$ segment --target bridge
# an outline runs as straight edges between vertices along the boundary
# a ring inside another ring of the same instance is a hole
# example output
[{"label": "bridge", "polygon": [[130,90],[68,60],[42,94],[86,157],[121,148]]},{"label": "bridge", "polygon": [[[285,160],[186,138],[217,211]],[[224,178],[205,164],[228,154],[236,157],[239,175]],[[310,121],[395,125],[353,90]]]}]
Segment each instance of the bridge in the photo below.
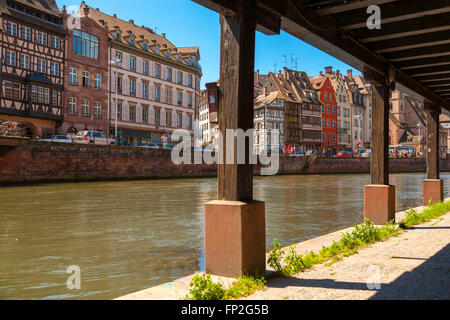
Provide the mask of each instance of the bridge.
[{"label": "bridge", "polygon": [[[439,172],[439,115],[443,108],[450,111],[450,6],[449,0],[424,1],[366,0],[192,0],[219,13],[221,29],[219,108],[219,123],[221,132],[231,129],[249,129],[253,127],[253,87],[255,44],[255,34],[257,30],[269,35],[277,35],[282,30],[318,48],[362,72],[364,76],[372,85],[372,106],[373,110],[371,184],[365,186],[364,215],[377,224],[383,224],[395,218],[395,187],[389,184],[389,91],[397,89],[423,101],[427,115],[427,179],[423,181],[423,203],[443,201],[443,184]],[[226,276],[239,276],[246,272],[263,272],[265,268],[265,203],[253,198],[253,168],[246,154],[247,164],[220,164],[218,170],[218,200],[206,204],[205,231],[206,272]],[[369,29],[367,23],[371,15],[368,9],[376,13],[379,8],[381,29]]]}]

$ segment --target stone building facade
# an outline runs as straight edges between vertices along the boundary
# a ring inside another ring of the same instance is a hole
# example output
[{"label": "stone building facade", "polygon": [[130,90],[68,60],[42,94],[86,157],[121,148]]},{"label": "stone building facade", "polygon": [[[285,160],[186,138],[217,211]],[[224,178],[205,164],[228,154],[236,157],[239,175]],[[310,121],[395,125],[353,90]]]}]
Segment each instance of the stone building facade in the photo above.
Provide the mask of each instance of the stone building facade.
[{"label": "stone building facade", "polygon": [[[195,47],[176,47],[166,38],[164,33],[160,35],[148,27],[136,25],[133,20],[125,21],[120,19],[115,15],[111,16],[89,6],[89,17],[107,30],[110,41],[109,55],[110,64],[109,68],[110,90],[109,106],[110,132],[111,136],[115,135],[115,128],[117,122],[117,130],[118,144],[135,146],[153,142],[158,144],[162,143],[162,137],[166,134],[170,135],[176,129],[185,129],[193,136],[194,130],[195,111],[200,99],[200,81],[202,74],[199,63],[200,57],[199,49]],[[88,6],[83,1],[81,10]]]}]

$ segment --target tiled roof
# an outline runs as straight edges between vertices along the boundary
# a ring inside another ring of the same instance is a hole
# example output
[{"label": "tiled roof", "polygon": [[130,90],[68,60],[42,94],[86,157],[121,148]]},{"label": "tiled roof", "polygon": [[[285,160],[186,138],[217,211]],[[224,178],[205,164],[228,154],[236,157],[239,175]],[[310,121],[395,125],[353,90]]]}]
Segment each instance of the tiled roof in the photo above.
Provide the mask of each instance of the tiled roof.
[{"label": "tiled roof", "polygon": [[[120,19],[115,15],[111,16],[89,6],[83,1],[79,11],[83,13],[85,8],[89,8],[88,16],[100,25],[106,28],[109,32],[110,39],[117,41],[132,48],[150,52],[166,59],[172,60],[174,62],[195,67],[201,70],[201,68],[198,64],[193,64],[185,59],[195,55],[198,61],[200,58],[199,47],[177,47],[168,40],[166,38],[164,33],[160,35],[154,32],[151,28],[135,25],[133,20],[127,21]],[[113,31],[121,34],[120,40],[117,40],[113,35]],[[128,40],[134,38],[135,42],[135,46],[131,45]],[[147,51],[140,45],[147,42]],[[160,50],[156,53],[152,48],[156,47]],[[180,55],[181,61],[177,59],[176,55]],[[170,56],[167,56],[167,51],[170,52]]]},{"label": "tiled roof", "polygon": [[[58,16],[62,13],[61,12],[58,7],[55,1],[56,0],[15,0],[15,2],[19,3],[37,10],[50,14]],[[0,7],[2,11],[7,10],[8,10],[6,4],[6,0],[0,0]]]}]

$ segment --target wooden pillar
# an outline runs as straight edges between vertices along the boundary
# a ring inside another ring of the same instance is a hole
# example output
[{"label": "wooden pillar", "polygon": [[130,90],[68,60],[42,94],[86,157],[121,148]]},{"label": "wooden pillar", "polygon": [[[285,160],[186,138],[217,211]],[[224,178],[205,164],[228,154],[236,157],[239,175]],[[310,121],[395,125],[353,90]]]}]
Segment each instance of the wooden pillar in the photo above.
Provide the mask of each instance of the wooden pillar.
[{"label": "wooden pillar", "polygon": [[425,102],[425,110],[427,115],[426,140],[426,158],[427,178],[423,182],[423,205],[427,205],[430,200],[434,204],[443,200],[443,180],[440,179],[439,168],[439,161],[440,157],[439,146],[439,123],[440,107]]},{"label": "wooden pillar", "polygon": [[[226,133],[229,129],[245,131],[253,127],[253,103],[256,14],[256,0],[237,0],[237,11],[233,13],[222,14],[220,18],[221,30],[221,48],[219,94],[219,128],[223,138],[223,154],[224,164],[218,164],[218,200],[206,204],[205,217],[205,268],[207,273],[235,277],[244,274],[265,273],[265,206],[263,202],[253,201],[253,166],[250,162],[249,145],[247,140],[245,151],[245,164],[237,164],[238,145],[235,137],[233,150],[228,150]],[[234,151],[234,163],[227,163],[227,153]]]},{"label": "wooden pillar", "polygon": [[364,207],[364,215],[374,223],[380,225],[395,219],[395,186],[389,185],[389,118],[390,90],[387,79],[383,78],[379,79],[372,78],[372,88],[371,92],[372,96],[372,151],[370,177],[371,180],[370,185],[365,186]]}]

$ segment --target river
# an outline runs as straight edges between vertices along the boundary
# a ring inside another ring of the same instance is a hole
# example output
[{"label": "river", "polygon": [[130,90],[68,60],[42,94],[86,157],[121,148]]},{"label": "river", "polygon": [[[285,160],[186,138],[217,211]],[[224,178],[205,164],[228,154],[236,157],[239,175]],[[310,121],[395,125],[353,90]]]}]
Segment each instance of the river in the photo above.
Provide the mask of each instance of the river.
[{"label": "river", "polygon": [[[216,179],[187,179],[183,180],[165,180],[55,184],[0,188],[0,299],[110,299],[164,283],[204,269],[203,233],[204,223],[204,203],[216,198]],[[267,251],[275,237],[285,245],[296,243],[361,223],[363,219],[363,186],[369,183],[369,175],[308,175],[265,177],[255,177],[254,198],[266,201]],[[422,179],[425,174],[393,174],[390,182],[397,186],[397,211],[420,205]],[[69,290],[65,284],[69,274],[65,272],[69,266],[79,266],[81,274],[81,290]],[[449,174],[443,174],[447,196]]]}]

